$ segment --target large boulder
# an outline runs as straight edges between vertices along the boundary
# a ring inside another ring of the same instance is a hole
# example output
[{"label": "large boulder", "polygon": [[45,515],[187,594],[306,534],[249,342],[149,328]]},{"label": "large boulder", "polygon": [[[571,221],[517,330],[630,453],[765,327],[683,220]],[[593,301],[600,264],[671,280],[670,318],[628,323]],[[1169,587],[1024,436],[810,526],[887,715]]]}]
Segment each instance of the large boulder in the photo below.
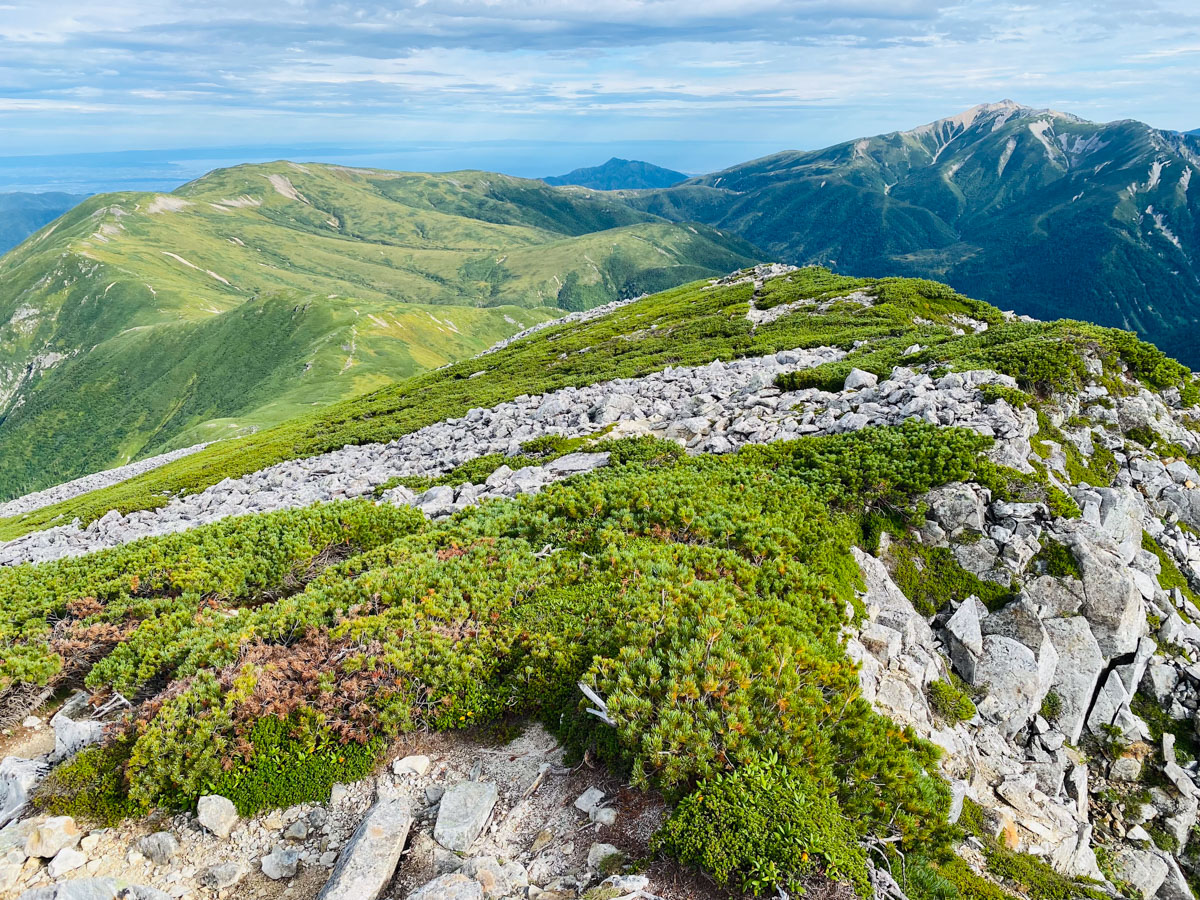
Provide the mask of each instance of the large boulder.
[{"label": "large boulder", "polygon": [[1148,632],[1145,603],[1140,589],[1124,569],[1114,564],[1112,555],[1097,548],[1086,541],[1076,541],[1072,549],[1082,571],[1085,600],[1081,610],[1090,625],[1106,661],[1136,650],[1139,639]]},{"label": "large boulder", "polygon": [[957,537],[967,530],[982,532],[985,524],[988,495],[986,490],[975,485],[956,482],[929,491],[923,498],[929,509],[928,515],[951,537]]},{"label": "large boulder", "polygon": [[434,829],[434,839],[445,848],[458,852],[466,852],[483,829],[498,798],[497,785],[485,782],[463,782],[450,787],[443,795]]},{"label": "large boulder", "polygon": [[1113,869],[1118,878],[1132,887],[1143,900],[1148,900],[1156,894],[1166,879],[1170,868],[1158,853],[1148,850],[1137,850],[1123,847],[1112,854]]},{"label": "large boulder", "polygon": [[339,861],[319,895],[317,900],[374,900],[384,891],[391,879],[401,856],[413,820],[408,799],[402,796],[381,797],[371,808],[361,822],[343,851]]},{"label": "large boulder", "polygon": [[963,679],[970,683],[974,681],[976,664],[983,651],[983,634],[981,628],[981,619],[987,615],[987,608],[975,597],[970,597],[960,605],[945,625],[945,640],[953,667]]},{"label": "large boulder", "polygon": [[987,688],[987,695],[977,705],[978,712],[985,720],[995,723],[1006,736],[1011,737],[1037,712],[1046,694],[1056,665],[1057,655],[1048,639],[1040,655],[1020,641],[1001,634],[990,634],[983,638],[983,651],[976,663],[971,684]]},{"label": "large boulder", "polygon": [[1058,661],[1058,654],[1033,605],[1023,600],[1019,600],[982,619],[980,625],[983,634],[982,651],[976,662],[970,683],[979,687],[987,686],[988,694],[978,705],[980,715],[999,726],[1004,735],[1011,736],[1036,714],[1052,684]]},{"label": "large boulder", "polygon": [[1053,725],[1073,744],[1078,742],[1100,675],[1104,668],[1104,657],[1086,619],[1080,616],[1047,619],[1042,623],[1058,655],[1058,660],[1051,688],[1061,700],[1060,712]]}]

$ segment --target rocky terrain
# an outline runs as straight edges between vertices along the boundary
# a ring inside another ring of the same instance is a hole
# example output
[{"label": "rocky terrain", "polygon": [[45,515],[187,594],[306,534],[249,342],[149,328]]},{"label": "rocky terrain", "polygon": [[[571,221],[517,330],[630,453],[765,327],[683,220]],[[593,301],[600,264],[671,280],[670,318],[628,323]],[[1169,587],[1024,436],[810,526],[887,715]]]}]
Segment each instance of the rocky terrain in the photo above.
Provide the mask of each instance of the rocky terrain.
[{"label": "rocky terrain", "polygon": [[[843,627],[844,652],[857,667],[861,694],[876,710],[942,750],[936,768],[950,786],[949,823],[959,823],[956,856],[991,888],[1050,900],[1104,896],[1188,900],[1200,868],[1192,843],[1200,812],[1200,764],[1193,722],[1200,710],[1200,512],[1200,407],[1186,407],[1180,387],[1153,388],[1096,344],[1079,348],[1084,381],[1076,390],[1027,393],[1025,380],[998,370],[931,364],[919,339],[883,374],[856,367],[871,343],[799,347],[522,396],[383,441],[277,464],[144,510],[36,531],[0,545],[0,562],[8,566],[70,558],[239,516],[364,497],[453,523],[462,510],[585,480],[610,465],[610,441],[649,435],[680,445],[693,457],[732,454],[745,447],[897,427],[914,420],[940,429],[961,428],[990,439],[987,464],[1042,484],[1040,496],[1020,496],[979,472],[926,491],[852,552],[861,577],[857,613]],[[388,747],[370,778],[334,787],[328,799],[241,817],[225,797],[202,796],[194,812],[162,813],[101,829],[37,810],[32,802],[47,771],[105,734],[131,703],[118,693],[90,700],[81,692],[44,724],[44,711],[7,731],[7,756],[0,770],[0,895],[31,900],[104,897],[389,897],[554,900],[697,896],[719,888],[655,861],[649,840],[671,809],[660,794],[635,791],[586,756],[579,768],[565,765],[562,744],[535,724],[495,747],[479,732],[407,735]],[[871,290],[759,308],[754,298],[793,269],[765,267],[708,286],[755,291],[743,315],[758,329],[781,319],[877,303]],[[530,442],[549,437],[584,440],[540,464],[525,457]],[[419,486],[498,454],[508,460],[459,483]],[[988,335],[989,323],[959,313],[946,330],[963,339]],[[871,867],[875,896],[895,897],[902,891],[879,857]],[[830,365],[846,365],[839,386],[803,384]],[[594,717],[617,724],[602,698],[584,686]]]}]

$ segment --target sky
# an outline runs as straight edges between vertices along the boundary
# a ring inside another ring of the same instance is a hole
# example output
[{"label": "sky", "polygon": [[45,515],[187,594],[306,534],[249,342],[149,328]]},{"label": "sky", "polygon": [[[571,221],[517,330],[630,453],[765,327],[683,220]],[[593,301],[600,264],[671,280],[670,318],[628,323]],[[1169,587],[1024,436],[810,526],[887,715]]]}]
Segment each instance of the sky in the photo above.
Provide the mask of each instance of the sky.
[{"label": "sky", "polygon": [[921,124],[981,103],[1005,98],[1101,120],[1136,118],[1167,129],[1200,128],[1200,6],[1195,0],[1031,0],[1025,3],[921,0],[402,0],[386,3],[315,0],[110,0],[0,0],[0,158],[0,185],[85,184],[92,170],[179,181],[207,163],[288,156],[422,169],[491,168],[533,177],[600,162],[612,155],[633,155],[690,173],[710,171],[780,149],[806,149]]}]

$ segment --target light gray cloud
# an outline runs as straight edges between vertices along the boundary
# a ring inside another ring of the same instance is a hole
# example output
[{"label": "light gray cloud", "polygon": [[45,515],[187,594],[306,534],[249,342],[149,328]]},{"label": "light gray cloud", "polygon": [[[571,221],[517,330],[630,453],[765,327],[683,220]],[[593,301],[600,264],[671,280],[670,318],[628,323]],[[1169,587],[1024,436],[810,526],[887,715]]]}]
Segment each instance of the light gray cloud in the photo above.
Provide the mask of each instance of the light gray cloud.
[{"label": "light gray cloud", "polygon": [[908,126],[1001,96],[1099,118],[1140,117],[1162,126],[1200,127],[1200,101],[1192,87],[1200,77],[1200,14],[1193,0],[1146,0],[1134,16],[1120,0],[1031,0],[1022,4],[973,0],[448,0],[377,2],[221,0],[199,4],[167,0],[117,0],[104,4],[59,0],[52,4],[0,3],[0,120],[15,152],[60,151],[83,140],[110,147],[229,142],[227,137],[362,140],[560,138],[728,139],[730,133],[785,146],[808,146]]}]

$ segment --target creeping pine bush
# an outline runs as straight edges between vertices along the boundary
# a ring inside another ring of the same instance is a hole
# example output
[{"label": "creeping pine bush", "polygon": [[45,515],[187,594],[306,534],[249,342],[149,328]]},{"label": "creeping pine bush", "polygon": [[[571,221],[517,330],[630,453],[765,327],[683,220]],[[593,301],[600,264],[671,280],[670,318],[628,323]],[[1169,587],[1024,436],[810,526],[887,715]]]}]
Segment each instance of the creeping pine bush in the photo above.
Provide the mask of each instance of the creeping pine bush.
[{"label": "creeping pine bush", "polygon": [[670,818],[652,840],[652,848],[711,874],[719,884],[758,895],[781,888],[793,892],[802,890],[803,877],[821,872],[833,880],[849,882],[861,898],[871,896],[865,855],[852,824],[847,821],[832,796],[831,785],[818,783],[803,772],[790,771],[772,757],[706,780],[675,808]]},{"label": "creeping pine bush", "polygon": [[[540,717],[577,751],[590,745],[638,784],[657,787],[684,810],[663,846],[684,853],[700,815],[709,815],[701,784],[753,785],[765,810],[780,792],[791,796],[793,824],[764,838],[752,813],[720,811],[732,831],[697,866],[719,865],[731,883],[791,882],[813,868],[862,886],[854,838],[874,834],[903,852],[947,846],[949,791],[936,774],[937,749],[879,714],[860,696],[857,668],[845,654],[840,635],[861,577],[850,548],[867,518],[940,484],[970,477],[988,440],[972,432],[913,424],[748,448],[736,454],[689,458],[659,442],[640,440],[614,449],[611,467],[554,485],[539,495],[468,509],[444,523],[404,528],[393,540],[326,565],[294,592],[269,589],[230,602],[201,603],[185,618],[174,598],[148,597],[137,607],[134,630],[93,668],[91,678],[114,658],[173,679],[140,707],[124,734],[120,781],[133,808],[182,808],[214,788],[229,791],[242,811],[324,797],[331,783],[365,773],[385,740],[406,729],[460,729],[517,716]],[[606,698],[614,729],[585,714],[579,680]],[[825,824],[802,821],[814,809]]]},{"label": "creeping pine bush", "polygon": [[929,701],[934,711],[943,721],[952,726],[971,719],[976,715],[976,707],[967,692],[949,681],[939,680],[931,683],[928,688]]}]

